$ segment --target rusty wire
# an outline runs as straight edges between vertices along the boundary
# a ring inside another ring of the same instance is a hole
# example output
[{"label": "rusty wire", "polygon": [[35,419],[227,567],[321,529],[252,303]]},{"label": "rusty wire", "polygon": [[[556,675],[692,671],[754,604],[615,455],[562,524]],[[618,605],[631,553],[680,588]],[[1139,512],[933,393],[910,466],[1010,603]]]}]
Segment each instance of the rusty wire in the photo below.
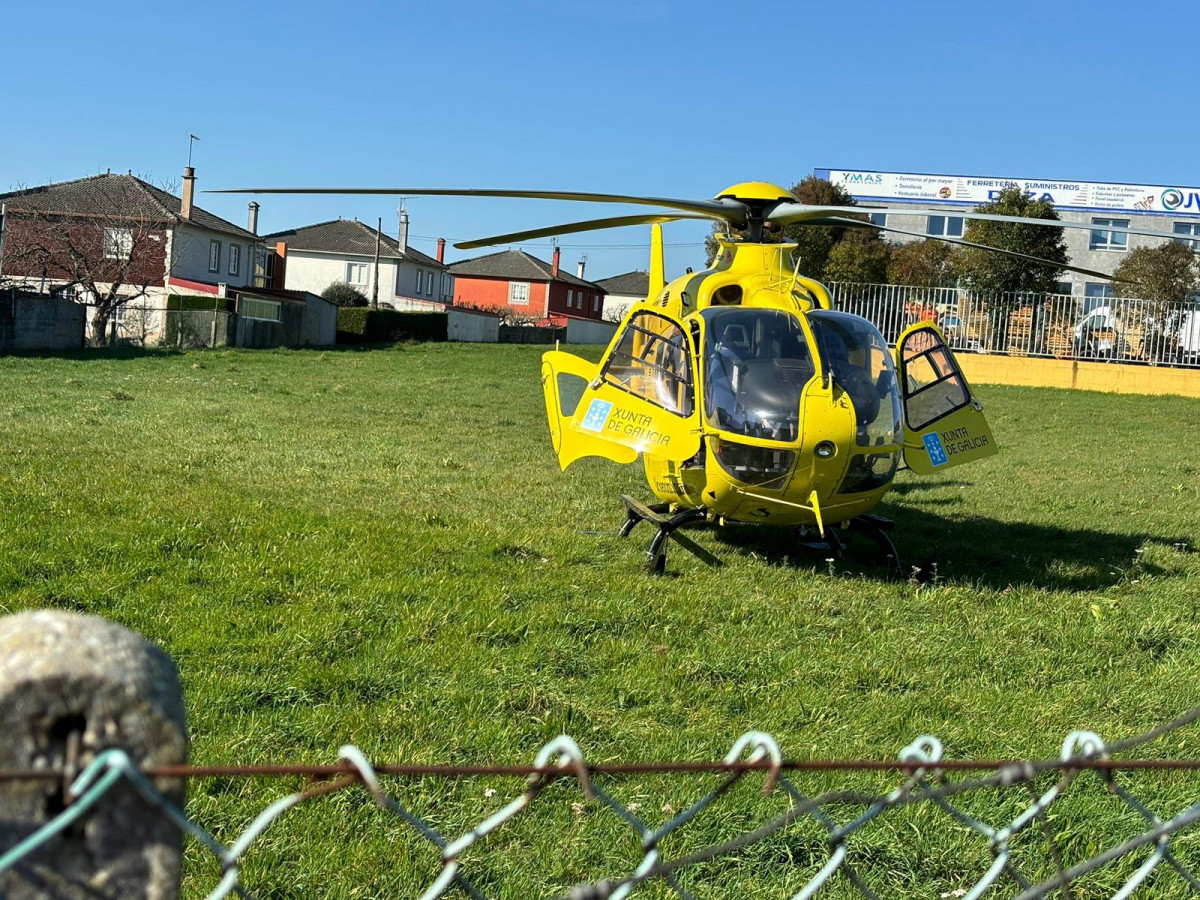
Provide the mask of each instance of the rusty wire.
[{"label": "rusty wire", "polygon": [[[338,763],[219,766],[160,766],[138,769],[121,749],[103,750],[71,780],[69,806],[13,848],[0,848],[0,873],[34,853],[52,852],[56,836],[95,808],[117,781],[127,781],[152,806],[219,859],[222,875],[209,897],[252,896],[241,882],[241,860],[275,819],[299,805],[361,785],[379,806],[404,821],[440,852],[441,862],[420,900],[436,900],[455,887],[475,900],[486,896],[463,870],[461,855],[530,807],[554,780],[574,780],[586,798],[597,800],[633,831],[642,856],[634,871],[601,881],[578,885],[566,895],[567,900],[622,900],[646,883],[657,881],[685,900],[695,900],[694,886],[683,883],[685,872],[703,862],[736,854],[806,818],[824,831],[827,857],[792,900],[809,900],[837,875],[867,900],[877,898],[855,861],[854,837],[891,810],[922,803],[941,809],[957,827],[982,838],[993,861],[971,886],[953,894],[971,900],[1000,895],[1003,884],[1023,900],[1039,900],[1097,869],[1147,847],[1149,851],[1112,897],[1126,900],[1162,865],[1171,870],[1187,890],[1200,896],[1200,880],[1171,848],[1171,837],[1200,824],[1200,790],[1193,804],[1165,818],[1150,809],[1118,778],[1119,773],[1140,770],[1196,770],[1198,759],[1114,759],[1112,754],[1129,751],[1200,719],[1200,707],[1143,735],[1108,745],[1093,732],[1075,731],[1066,736],[1058,760],[943,760],[941,742],[929,735],[916,739],[893,760],[784,760],[773,737],[760,731],[743,734],[723,760],[588,764],[576,742],[564,735],[544,746],[532,765],[373,765],[357,747],[342,747]],[[268,805],[232,844],[225,846],[171,803],[153,783],[156,778],[306,777],[307,786]],[[383,776],[413,778],[468,778],[482,775],[525,777],[525,789],[501,808],[454,838],[448,838],[388,794],[378,780]],[[1067,860],[1057,839],[1048,812],[1086,773],[1095,773],[1104,787],[1144,821],[1146,828],[1082,860]],[[765,773],[764,792],[782,791],[789,805],[785,811],[745,832],[670,859],[660,848],[666,837],[684,829],[751,773]],[[623,804],[607,786],[596,783],[642,773],[711,773],[723,775],[719,783],[657,827],[637,816],[637,804]],[[883,795],[843,790],[807,797],[788,776],[791,772],[896,771],[904,776],[894,789]],[[953,803],[965,794],[1021,787],[1030,794],[1017,817],[989,823]],[[1054,874],[1034,877],[1013,846],[1014,839],[1036,825],[1045,840]],[[0,780],[65,778],[74,773],[51,770],[0,771]],[[952,771],[987,771],[986,775],[956,782],[945,778]],[[1034,782],[1050,771],[1060,773],[1055,783],[1039,792]],[[839,822],[832,810],[862,807],[849,821]]]}]

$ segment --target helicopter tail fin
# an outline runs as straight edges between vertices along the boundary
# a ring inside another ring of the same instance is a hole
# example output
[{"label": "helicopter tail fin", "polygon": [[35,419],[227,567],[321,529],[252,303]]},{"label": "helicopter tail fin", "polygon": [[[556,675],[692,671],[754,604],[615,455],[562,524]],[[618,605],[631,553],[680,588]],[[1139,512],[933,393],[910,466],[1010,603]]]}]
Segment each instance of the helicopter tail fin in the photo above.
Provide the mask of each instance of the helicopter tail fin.
[{"label": "helicopter tail fin", "polygon": [[649,291],[647,299],[651,299],[658,295],[666,284],[663,245],[663,236],[661,224],[653,224],[651,234],[651,253],[649,271]]}]

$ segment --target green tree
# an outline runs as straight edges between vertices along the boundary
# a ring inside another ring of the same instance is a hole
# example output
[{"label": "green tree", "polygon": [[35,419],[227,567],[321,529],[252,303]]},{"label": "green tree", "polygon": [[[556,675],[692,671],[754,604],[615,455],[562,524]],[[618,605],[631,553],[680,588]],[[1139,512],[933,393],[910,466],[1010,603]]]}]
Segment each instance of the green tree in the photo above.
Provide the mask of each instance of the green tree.
[{"label": "green tree", "polygon": [[1188,245],[1181,242],[1170,241],[1155,247],[1139,247],[1129,251],[1114,273],[1114,290],[1118,297],[1138,298],[1160,304],[1182,303],[1200,289],[1200,265],[1197,261],[1197,254]]},{"label": "green tree", "polygon": [[[1055,291],[1062,268],[1068,261],[1065,241],[1061,228],[1013,223],[971,220],[965,231],[965,240],[1041,258],[1058,265],[1048,266],[976,248],[961,248],[958,268],[961,281],[972,291],[1004,293],[1049,293]],[[1018,187],[1003,189],[995,200],[976,208],[977,212],[1027,217],[1059,221],[1059,217],[1052,203],[1027,197]]]},{"label": "green tree", "polygon": [[922,240],[894,246],[888,264],[888,281],[893,284],[924,288],[953,287],[957,282],[957,251],[953,244],[934,240]]},{"label": "green tree", "polygon": [[[879,231],[869,228],[810,226],[791,224],[782,229],[784,237],[798,245],[796,252],[800,260],[799,274],[819,280],[827,278],[826,267],[834,247],[845,240],[863,243],[880,243]],[[799,202],[815,205],[855,207],[857,202],[845,189],[826,180],[809,175],[790,189]],[[719,222],[714,224],[711,234],[706,238],[706,265],[711,265],[718,249],[715,235],[731,230],[725,223]],[[742,234],[737,230],[732,230],[735,237]],[[855,218],[864,218],[860,213]]]},{"label": "green tree", "polygon": [[856,240],[841,240],[830,249],[825,267],[824,275],[827,282],[849,284],[878,284],[886,281],[892,249],[891,245],[880,239],[866,241]]},{"label": "green tree", "polygon": [[344,282],[333,282],[321,294],[322,298],[340,307],[366,307],[369,303],[368,298],[354,287]]}]

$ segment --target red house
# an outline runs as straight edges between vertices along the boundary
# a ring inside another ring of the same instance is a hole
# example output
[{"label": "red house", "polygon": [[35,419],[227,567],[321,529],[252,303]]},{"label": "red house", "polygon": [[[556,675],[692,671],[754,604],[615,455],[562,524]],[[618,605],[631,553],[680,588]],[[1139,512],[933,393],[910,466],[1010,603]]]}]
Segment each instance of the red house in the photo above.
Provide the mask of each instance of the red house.
[{"label": "red house", "polygon": [[527,316],[540,320],[567,317],[601,320],[605,290],[598,285],[560,269],[560,250],[556,248],[550,263],[519,250],[507,250],[459,262],[450,266],[450,272],[454,277],[454,305]]}]

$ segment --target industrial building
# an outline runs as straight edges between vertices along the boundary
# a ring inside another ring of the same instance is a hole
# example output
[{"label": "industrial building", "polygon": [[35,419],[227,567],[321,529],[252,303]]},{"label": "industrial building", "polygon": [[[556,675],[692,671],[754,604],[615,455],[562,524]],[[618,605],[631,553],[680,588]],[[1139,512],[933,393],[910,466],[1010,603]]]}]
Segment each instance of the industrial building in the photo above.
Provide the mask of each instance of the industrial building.
[{"label": "industrial building", "polygon": [[[814,170],[814,174],[846,189],[860,204],[889,209],[871,216],[876,223],[931,236],[963,237],[964,223],[961,213],[993,200],[1003,188],[1017,186],[1034,198],[1052,202],[1062,219],[1096,226],[1090,230],[1073,228],[1063,229],[1069,257],[1073,265],[1108,273],[1114,272],[1130,248],[1160,244],[1160,239],[1107,230],[1116,227],[1144,228],[1174,233],[1200,252],[1200,188],[1166,185],[1107,183],[1064,180],[888,172],[869,170],[825,168]],[[1059,291],[1084,298],[1084,310],[1099,305],[1112,294],[1112,285],[1064,271]],[[945,215],[911,215],[904,212],[906,206],[945,210]],[[920,238],[891,233],[887,239],[900,243]]]}]

